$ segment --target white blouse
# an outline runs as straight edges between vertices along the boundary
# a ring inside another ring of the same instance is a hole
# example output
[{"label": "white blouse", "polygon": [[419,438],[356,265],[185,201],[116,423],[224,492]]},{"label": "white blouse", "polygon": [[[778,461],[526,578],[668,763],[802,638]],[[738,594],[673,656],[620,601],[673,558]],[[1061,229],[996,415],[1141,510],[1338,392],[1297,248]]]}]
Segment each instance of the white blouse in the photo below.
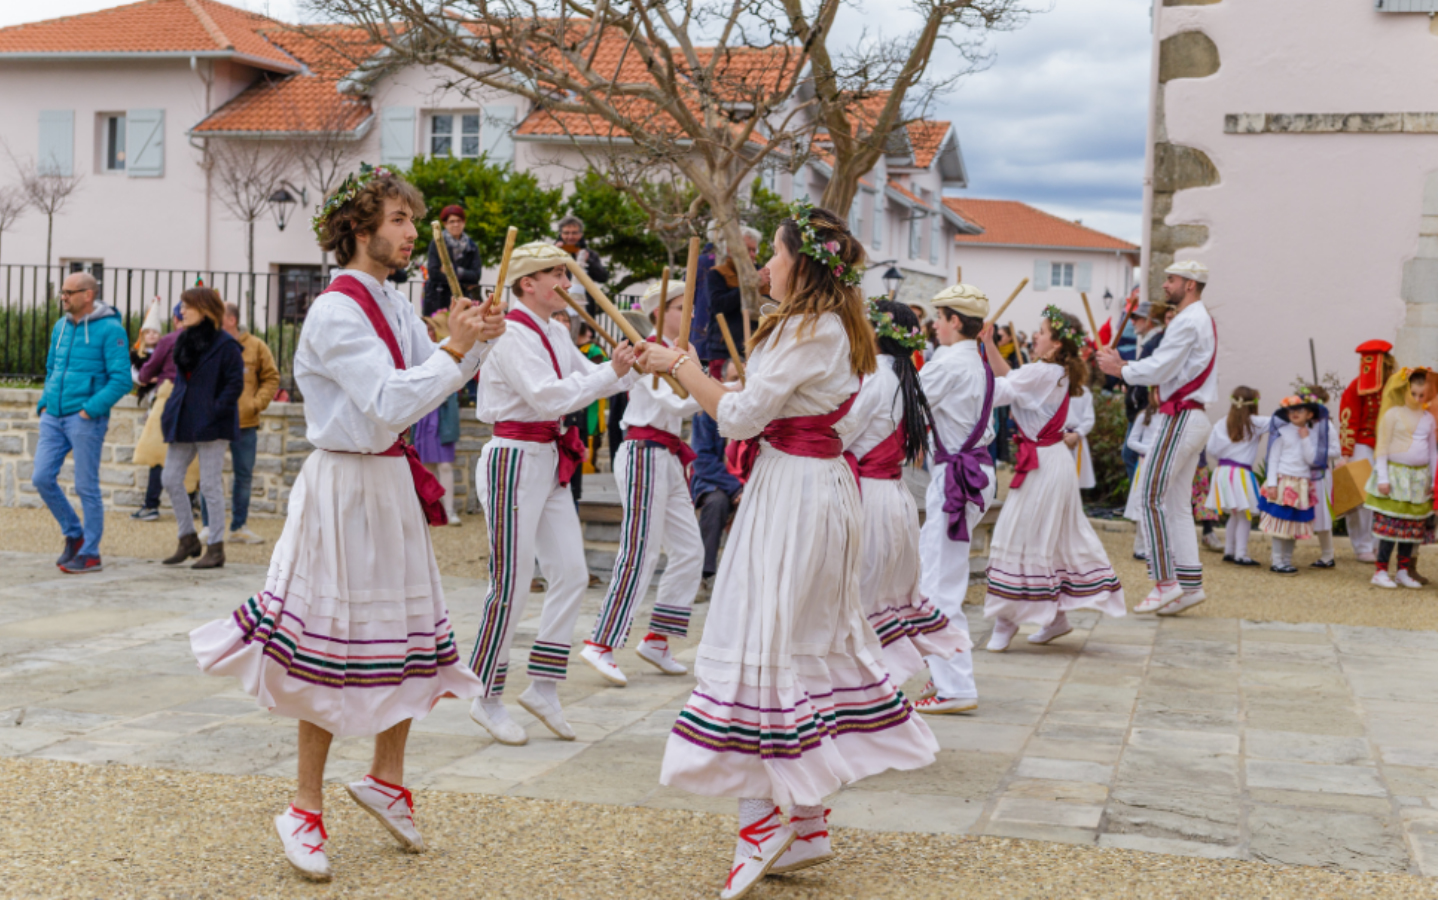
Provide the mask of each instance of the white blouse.
[{"label": "white blouse", "polygon": [[[684,420],[701,410],[701,405],[692,397],[682,400],[674,391],[667,382],[650,375],[643,375],[634,383],[629,392],[626,411],[622,419],[622,427],[648,426],[666,431],[678,437],[682,434]],[[667,348],[674,345],[661,337],[660,341]]]},{"label": "white blouse", "polygon": [[597,363],[589,359],[575,346],[568,329],[554,321],[543,319],[518,302],[514,307],[545,330],[563,377],[557,377],[551,358],[538,333],[522,324],[510,322],[481,371],[476,413],[480,421],[494,423],[503,421],[542,422],[555,421],[600,399],[627,389],[637,381],[640,373],[633,369],[623,378],[618,378],[610,362]]},{"label": "white blouse", "polygon": [[865,378],[851,412],[856,424],[844,442],[848,451],[860,459],[896,432],[904,415],[904,408],[899,379],[893,370],[893,358],[887,355],[879,355],[877,372]]},{"label": "white blouse", "polygon": [[1280,427],[1277,437],[1267,451],[1266,486],[1277,485],[1279,476],[1309,478],[1311,465],[1317,453],[1318,432],[1314,422],[1309,428],[1307,437],[1301,437],[1297,426],[1287,423]]},{"label": "white blouse", "polygon": [[[963,340],[954,344],[937,348],[932,357],[920,371],[920,384],[930,405],[935,423],[935,431],[949,453],[958,452],[974,428],[983,410],[985,382],[984,363],[980,355],[983,351],[975,341]],[[1001,405],[997,397],[992,404],[992,414],[976,446],[983,447],[993,442],[996,433],[993,408]]]},{"label": "white blouse", "polygon": [[1085,437],[1093,430],[1096,418],[1094,409],[1093,394],[1088,390],[1077,397],[1072,397],[1064,426],[1065,431],[1075,433]]},{"label": "white blouse", "polygon": [[[1436,421],[1429,413],[1398,406],[1388,410],[1379,430],[1375,463],[1379,483],[1389,483],[1389,464],[1394,463],[1408,466],[1433,468],[1436,461]],[[1411,435],[1408,444],[1402,449],[1395,446],[1403,442],[1405,433]]]},{"label": "white blouse", "polygon": [[1145,417],[1143,411],[1133,422],[1127,437],[1127,447],[1133,452],[1142,457],[1147,456],[1152,448],[1155,439],[1158,432],[1159,418],[1158,414],[1153,415],[1149,423],[1145,423]]},{"label": "white blouse", "polygon": [[[1164,336],[1152,354],[1145,359],[1127,362],[1122,370],[1123,381],[1132,385],[1159,385],[1161,401],[1169,399],[1184,385],[1199,377],[1216,353],[1216,335],[1210,314],[1202,301],[1197,301],[1179,312],[1165,330]],[[1218,363],[1203,383],[1188,399],[1202,404],[1214,403],[1218,396]]]},{"label": "white blouse", "polygon": [[[1250,418],[1252,429],[1251,438],[1238,442],[1230,441],[1227,422],[1224,418],[1215,424],[1206,445],[1206,454],[1211,465],[1216,467],[1223,458],[1253,468],[1258,455],[1259,446],[1263,438],[1268,434],[1269,417],[1253,415]],[[1336,431],[1332,422],[1331,431]]]},{"label": "white blouse", "polygon": [[308,441],[318,448],[337,452],[382,453],[394,444],[398,435],[436,408],[477,372],[493,345],[477,342],[459,366],[449,354],[438,351],[409,301],[398,291],[357,270],[335,270],[334,277],[351,276],[367,287],[389,324],[408,368],[396,370],[391,354],[360,306],[346,295],[332,291],[323,292],[308,309],[293,360],[294,378],[303,397]]},{"label": "white blouse", "polygon": [[[834,411],[859,389],[859,379],[850,371],[850,342],[838,314],[826,313],[801,328],[801,316],[792,317],[769,335],[762,346],[756,348],[746,366],[747,376],[744,389],[727,393],[719,402],[716,420],[720,434],[727,439],[743,440],[757,437],[771,421],[780,418],[821,415]],[[842,437],[855,428],[854,409],[834,427]]]},{"label": "white blouse", "polygon": [[996,379],[995,406],[1010,406],[1012,416],[1028,438],[1034,439],[1055,416],[1068,393],[1068,378],[1062,366],[1047,362],[1035,361],[1011,370],[1006,376]]}]

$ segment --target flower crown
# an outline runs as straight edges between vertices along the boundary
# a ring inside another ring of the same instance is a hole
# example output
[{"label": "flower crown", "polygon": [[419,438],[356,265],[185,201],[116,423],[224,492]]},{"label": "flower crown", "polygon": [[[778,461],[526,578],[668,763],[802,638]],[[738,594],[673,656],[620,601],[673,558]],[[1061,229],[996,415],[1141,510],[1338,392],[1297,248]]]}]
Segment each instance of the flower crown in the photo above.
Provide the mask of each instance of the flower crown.
[{"label": "flower crown", "polygon": [[878,336],[892,340],[905,349],[912,352],[925,349],[926,344],[925,336],[919,329],[903,330],[895,321],[892,314],[880,309],[877,302],[888,298],[878,297],[867,300],[867,315]]},{"label": "flower crown", "polygon": [[1052,304],[1045,308],[1043,315],[1050,325],[1051,332],[1056,338],[1069,341],[1075,345],[1077,349],[1085,344],[1086,338],[1083,328],[1078,328],[1070,324],[1062,310]]},{"label": "flower crown", "polygon": [[391,178],[397,173],[385,166],[373,167],[361,161],[358,173],[350,173],[333,194],[317,209],[317,213],[311,220],[312,229],[318,238],[323,238],[323,230],[330,217],[341,207],[355,197],[365,185],[377,178]]},{"label": "flower crown", "polygon": [[1258,407],[1261,398],[1257,395],[1255,398],[1250,400],[1243,400],[1237,397],[1232,396],[1231,401],[1232,408],[1241,409],[1254,405]]},{"label": "flower crown", "polygon": [[1323,405],[1318,397],[1314,392],[1307,388],[1301,388],[1293,395],[1283,398],[1280,405],[1282,409],[1287,409],[1304,406],[1312,405],[1316,406]]},{"label": "flower crown", "polygon": [[832,240],[821,244],[811,221],[813,206],[804,200],[797,200],[789,206],[789,216],[796,224],[801,234],[802,242],[801,253],[811,257],[824,266],[843,284],[850,286],[859,286],[863,275],[863,266],[852,266],[839,257],[840,242]]}]

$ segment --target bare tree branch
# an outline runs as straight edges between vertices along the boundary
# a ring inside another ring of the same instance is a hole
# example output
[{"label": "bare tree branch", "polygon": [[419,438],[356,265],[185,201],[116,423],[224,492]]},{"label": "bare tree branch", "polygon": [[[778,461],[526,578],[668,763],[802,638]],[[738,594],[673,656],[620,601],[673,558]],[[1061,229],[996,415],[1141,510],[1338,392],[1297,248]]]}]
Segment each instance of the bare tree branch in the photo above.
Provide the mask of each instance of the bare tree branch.
[{"label": "bare tree branch", "polygon": [[30,205],[24,193],[23,188],[17,185],[0,188],[0,239],[6,231],[13,230],[15,223],[24,213]]},{"label": "bare tree branch", "polygon": [[78,174],[63,175],[57,166],[38,164],[31,158],[20,159],[11,150],[8,144],[0,141],[20,180],[19,190],[26,204],[47,218],[47,234],[45,264],[47,271],[47,278],[53,250],[53,224],[55,217],[61,213],[71,197],[81,185],[82,176]]}]

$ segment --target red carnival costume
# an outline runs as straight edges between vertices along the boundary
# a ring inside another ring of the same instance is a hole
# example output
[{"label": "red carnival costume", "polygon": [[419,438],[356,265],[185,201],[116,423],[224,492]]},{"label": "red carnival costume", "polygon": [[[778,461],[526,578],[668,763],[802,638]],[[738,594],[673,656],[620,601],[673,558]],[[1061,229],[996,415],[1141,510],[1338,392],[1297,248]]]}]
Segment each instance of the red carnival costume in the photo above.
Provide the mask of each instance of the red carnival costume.
[{"label": "red carnival costume", "polygon": [[[1341,456],[1347,459],[1363,459],[1373,461],[1383,390],[1389,372],[1394,370],[1394,361],[1390,354],[1392,344],[1378,339],[1364,342],[1355,349],[1361,357],[1360,373],[1341,394],[1338,419]],[[1373,514],[1363,506],[1346,513],[1347,529],[1358,558],[1368,561],[1375,559],[1376,542],[1372,534]]]}]

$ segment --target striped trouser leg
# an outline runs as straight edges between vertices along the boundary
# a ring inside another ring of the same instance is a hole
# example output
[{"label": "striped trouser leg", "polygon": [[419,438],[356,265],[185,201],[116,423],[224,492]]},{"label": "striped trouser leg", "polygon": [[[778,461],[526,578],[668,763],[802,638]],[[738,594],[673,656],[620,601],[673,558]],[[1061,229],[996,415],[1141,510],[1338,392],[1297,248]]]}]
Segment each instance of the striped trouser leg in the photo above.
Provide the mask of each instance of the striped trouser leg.
[{"label": "striped trouser leg", "polygon": [[1192,413],[1186,409],[1175,416],[1165,416],[1150,453],[1144,463],[1142,490],[1143,512],[1147,542],[1148,566],[1151,578],[1156,584],[1177,581],[1172,553],[1171,537],[1166,518],[1166,493],[1171,479],[1183,476],[1188,484],[1194,473],[1177,472],[1176,460],[1179,455],[1184,422]]},{"label": "striped trouser leg", "polygon": [[625,644],[637,607],[647,588],[657,561],[659,531],[663,530],[664,508],[656,509],[656,504],[664,502],[665,496],[657,490],[658,463],[666,462],[660,455],[669,456],[668,451],[636,441],[625,441],[617,454],[616,472],[623,510],[619,547],[608,590],[590,637],[591,642],[608,647],[619,647]]},{"label": "striped trouser leg", "polygon": [[547,589],[526,673],[533,679],[563,680],[566,676],[571,643],[589,579],[589,570],[586,562],[582,529],[570,487],[559,485],[551,471],[535,529],[534,556],[547,583]]},{"label": "striped trouser leg", "polygon": [[656,602],[650,620],[650,630],[658,634],[686,637],[695,598],[702,578],[704,563],[704,545],[689,488],[681,465],[676,457],[668,455],[662,460],[664,476],[657,480],[656,505],[663,510],[663,539],[666,567],[658,585]]},{"label": "striped trouser leg", "polygon": [[525,449],[492,441],[481,455],[476,480],[485,513],[489,540],[489,588],[484,601],[481,624],[469,666],[485,685],[486,696],[498,696],[504,691],[512,639],[516,624],[521,616],[534,563],[535,524],[538,519],[538,510],[527,509],[525,501],[530,498],[531,505],[542,498],[525,495],[535,493],[534,486],[528,485],[524,476],[531,474],[523,465]]}]

